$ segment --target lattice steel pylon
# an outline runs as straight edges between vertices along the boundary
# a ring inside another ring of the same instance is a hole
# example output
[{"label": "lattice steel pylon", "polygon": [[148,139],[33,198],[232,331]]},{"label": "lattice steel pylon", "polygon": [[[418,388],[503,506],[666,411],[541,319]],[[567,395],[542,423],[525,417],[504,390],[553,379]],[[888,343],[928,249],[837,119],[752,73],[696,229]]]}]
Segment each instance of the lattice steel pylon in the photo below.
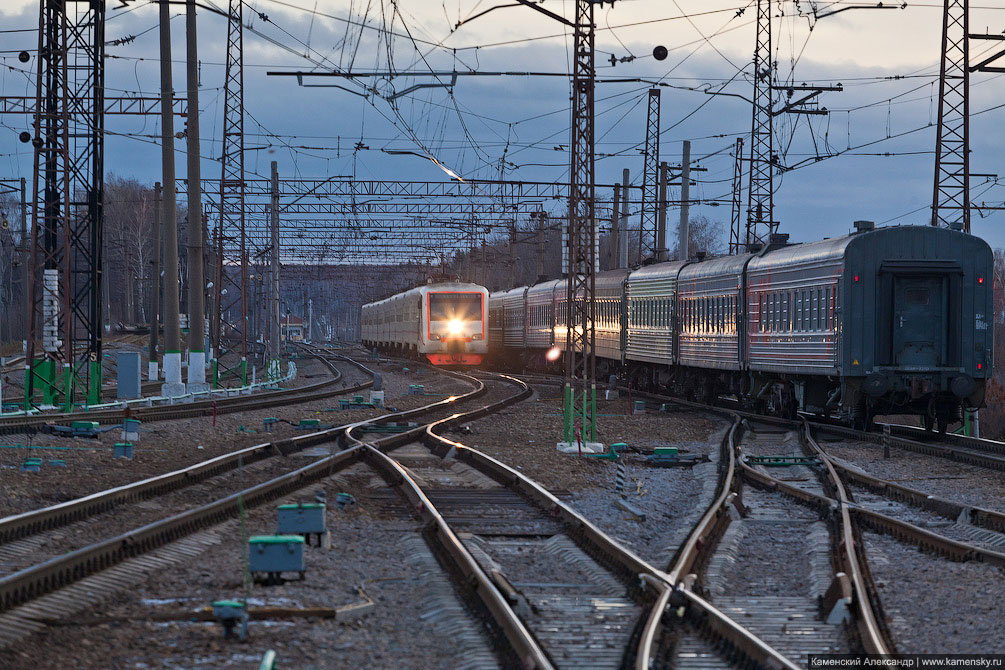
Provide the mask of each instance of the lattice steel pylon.
[{"label": "lattice steel pylon", "polygon": [[931,225],[947,227],[970,232],[969,166],[969,41],[968,0],[945,0],[943,20],[935,172]]},{"label": "lattice steel pylon", "polygon": [[574,62],[572,91],[571,156],[568,252],[564,410],[564,437],[566,442],[596,441],[596,412],[595,307],[594,294],[597,264],[595,214],[595,131],[594,120],[595,48],[594,0],[576,0],[574,35]]},{"label": "lattice steel pylon", "polygon": [[753,100],[747,223],[744,245],[766,244],[777,227],[777,223],[773,219],[773,172],[774,162],[772,148],[772,95],[773,67],[771,49],[771,0],[757,0],[756,40],[754,58],[754,93]]},{"label": "lattice steel pylon", "polygon": [[[643,199],[642,203],[639,242],[639,264],[647,257],[647,252],[654,256],[659,204],[658,193],[658,179],[660,159],[659,133],[660,123],[661,91],[657,89],[649,89],[648,96],[647,127],[645,142],[643,181]],[[652,235],[653,244],[648,244],[647,235]]]},{"label": "lattice steel pylon", "polygon": [[741,253],[745,240],[744,233],[741,229],[742,189],[742,163],[743,139],[738,137],[735,144],[734,155],[734,172],[732,186],[731,226],[730,231],[729,254],[734,255]]},{"label": "lattice steel pylon", "polygon": [[[247,342],[248,328],[247,261],[245,211],[243,70],[243,0],[230,0],[227,39],[224,97],[223,139],[221,159],[222,167],[216,277],[214,286],[216,307],[213,317],[213,330],[216,349],[213,371],[213,385],[218,386],[221,380],[230,375],[236,375],[244,386],[247,382]],[[240,353],[240,360],[227,366],[224,356],[229,350]]]},{"label": "lattice steel pylon", "polygon": [[102,329],[100,292],[103,204],[105,1],[101,0],[42,0],[40,6],[34,154],[31,266],[33,281],[29,282],[28,349],[26,358],[25,409],[31,408],[40,390],[42,404],[61,404],[68,411],[76,402],[99,403],[101,395]]}]

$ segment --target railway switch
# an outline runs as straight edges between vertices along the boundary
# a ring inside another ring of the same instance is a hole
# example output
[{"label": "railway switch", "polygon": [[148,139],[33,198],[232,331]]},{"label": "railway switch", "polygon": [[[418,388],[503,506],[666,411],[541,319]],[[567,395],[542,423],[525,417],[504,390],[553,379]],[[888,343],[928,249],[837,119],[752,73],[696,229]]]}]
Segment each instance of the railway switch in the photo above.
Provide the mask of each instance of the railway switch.
[{"label": "railway switch", "polygon": [[303,580],[305,571],[304,552],[304,537],[297,535],[276,535],[274,536],[254,536],[249,539],[249,570],[258,581],[268,585],[278,585],[288,581],[281,577],[283,573],[299,572],[299,579]]},{"label": "railway switch", "polygon": [[363,408],[374,408],[374,403],[366,401],[362,395],[354,395],[352,400],[339,399],[340,409]]},{"label": "railway switch", "polygon": [[237,636],[240,641],[246,639],[247,634],[248,615],[243,602],[229,600],[221,600],[212,602],[213,615],[220,620],[224,629],[224,638],[230,638],[234,637],[234,630],[240,625],[239,631]]},{"label": "railway switch", "polygon": [[317,546],[322,546],[323,539],[327,545],[328,533],[326,527],[326,507],[324,503],[295,503],[279,505],[277,509],[277,533],[281,535],[301,535],[305,537],[308,546],[310,546],[310,536],[314,535],[317,539]]}]

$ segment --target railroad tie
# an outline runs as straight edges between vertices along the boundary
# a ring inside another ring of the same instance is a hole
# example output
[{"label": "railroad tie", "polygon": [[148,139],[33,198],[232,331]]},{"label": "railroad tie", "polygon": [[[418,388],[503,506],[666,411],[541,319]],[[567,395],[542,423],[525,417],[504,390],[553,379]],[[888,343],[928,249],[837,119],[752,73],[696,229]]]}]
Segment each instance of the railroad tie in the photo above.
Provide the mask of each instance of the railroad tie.
[{"label": "railroad tie", "polygon": [[619,461],[616,466],[615,490],[619,496],[624,497],[625,495],[624,490],[625,490],[627,475],[627,468],[625,464]]},{"label": "railroad tie", "polygon": [[44,613],[51,617],[66,618],[100,602],[116,592],[125,590],[143,581],[166,565],[180,563],[200,553],[223,539],[221,531],[237,522],[230,521],[164,546],[143,556],[127,560],[113,567],[80,580],[66,587],[42,596],[0,615],[0,649],[45,628]]}]

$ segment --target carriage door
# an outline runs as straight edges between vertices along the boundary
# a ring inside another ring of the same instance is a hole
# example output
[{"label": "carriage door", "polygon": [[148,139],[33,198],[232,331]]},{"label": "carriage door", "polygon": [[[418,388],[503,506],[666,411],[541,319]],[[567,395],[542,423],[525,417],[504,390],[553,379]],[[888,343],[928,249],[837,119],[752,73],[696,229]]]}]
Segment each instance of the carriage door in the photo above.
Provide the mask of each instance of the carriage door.
[{"label": "carriage door", "polygon": [[892,327],[892,351],[895,364],[899,366],[924,367],[938,367],[946,364],[944,354],[947,335],[945,281],[943,276],[895,276]]}]

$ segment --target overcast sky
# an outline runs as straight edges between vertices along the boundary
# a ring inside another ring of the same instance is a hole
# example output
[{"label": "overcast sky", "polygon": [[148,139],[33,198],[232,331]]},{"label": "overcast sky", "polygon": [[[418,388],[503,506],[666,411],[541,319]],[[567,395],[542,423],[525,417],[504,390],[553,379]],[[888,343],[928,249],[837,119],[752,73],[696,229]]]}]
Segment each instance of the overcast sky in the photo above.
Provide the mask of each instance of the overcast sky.
[{"label": "overcast sky", "polygon": [[[428,153],[465,178],[568,180],[569,84],[566,77],[462,77],[449,89],[450,78],[400,76],[350,82],[326,78],[306,80],[345,88],[300,88],[293,77],[267,77],[266,71],[317,70],[423,72],[433,70],[569,72],[571,41],[563,25],[526,7],[502,7],[455,28],[457,23],[507,0],[397,0],[307,0],[253,0],[245,3],[245,84],[247,169],[267,176],[270,160],[278,161],[281,176],[438,180],[447,177],[432,161],[410,155],[389,155],[381,149]],[[861,1],[774,3],[774,48],[779,82],[843,84],[845,91],[822,94],[819,104],[831,111],[826,116],[782,115],[775,118],[775,147],[788,171],[776,178],[776,218],[795,241],[806,241],[847,232],[856,218],[886,224],[928,223],[932,198],[942,2],[909,2],[907,9],[856,9],[817,19],[813,18]],[[598,78],[641,78],[662,83],[662,159],[679,163],[682,140],[692,141],[691,155],[703,169],[691,196],[710,203],[691,210],[728,224],[734,140],[751,132],[749,96],[756,4],[739,0],[621,0],[596,11]],[[158,9],[152,2],[109,0],[107,39],[136,38],[125,44],[108,46],[107,95],[158,95]],[[648,82],[597,84],[597,180],[604,185],[618,181],[625,167],[640,184]],[[200,13],[201,131],[204,141],[203,177],[218,178],[222,109],[225,20],[204,10]],[[1005,81],[1000,74],[974,74],[971,79],[971,172],[998,174],[1005,146]],[[105,171],[151,183],[160,178],[158,117],[108,117]],[[0,32],[0,89],[3,95],[33,94],[36,32]],[[30,120],[25,116],[0,117],[0,177],[31,176],[31,148],[16,141]],[[38,0],[1,0],[0,23],[6,31],[38,28]],[[1001,33],[1005,27],[1005,5],[977,0],[971,3],[971,31]],[[995,246],[1005,246],[1005,212],[991,212],[984,218],[974,211],[972,229]],[[175,91],[184,95],[184,9],[174,7]],[[974,202],[1001,205],[1005,189],[982,176],[971,179]],[[546,0],[542,7],[572,17],[573,0]],[[972,42],[972,63],[1002,42]],[[655,45],[666,45],[671,55],[660,63],[650,56]],[[16,58],[23,48],[34,57],[24,66]],[[415,84],[441,84],[396,96]],[[179,154],[178,175],[184,176],[184,157]],[[228,0],[201,0],[224,7]],[[707,95],[705,89],[733,95]]]}]

